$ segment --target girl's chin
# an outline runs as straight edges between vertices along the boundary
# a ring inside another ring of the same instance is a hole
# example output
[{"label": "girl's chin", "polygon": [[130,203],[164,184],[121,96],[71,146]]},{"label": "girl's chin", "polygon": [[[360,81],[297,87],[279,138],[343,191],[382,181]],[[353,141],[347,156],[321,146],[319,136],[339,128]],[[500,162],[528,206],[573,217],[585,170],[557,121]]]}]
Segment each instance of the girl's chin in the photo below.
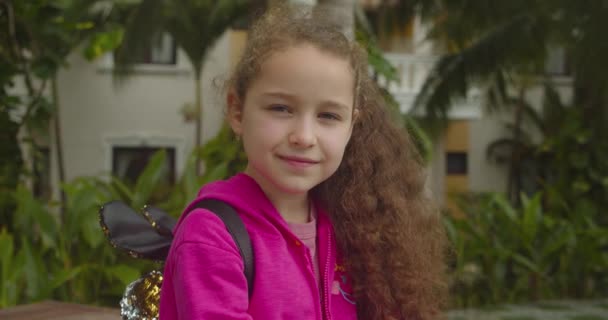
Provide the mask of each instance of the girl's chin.
[{"label": "girl's chin", "polygon": [[319,183],[306,182],[292,181],[287,182],[283,181],[275,181],[274,186],[282,193],[292,196],[305,195]]}]

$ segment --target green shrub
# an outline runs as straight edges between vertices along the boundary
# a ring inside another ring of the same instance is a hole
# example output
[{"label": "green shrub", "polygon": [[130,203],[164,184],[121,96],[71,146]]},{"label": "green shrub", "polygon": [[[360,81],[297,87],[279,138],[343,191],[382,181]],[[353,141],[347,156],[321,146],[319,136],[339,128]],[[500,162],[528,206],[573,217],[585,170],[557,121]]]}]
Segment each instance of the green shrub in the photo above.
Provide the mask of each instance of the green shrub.
[{"label": "green shrub", "polygon": [[600,284],[606,283],[606,275],[602,271],[608,267],[608,229],[599,226],[590,219],[578,219],[572,222],[543,208],[541,192],[536,194],[530,198],[521,196],[522,208],[516,208],[511,205],[503,194],[470,194],[459,199],[460,206],[465,215],[465,218],[456,218],[446,215],[445,225],[455,250],[451,287],[456,306],[474,306],[501,303],[508,303],[553,298],[582,298],[602,295]]}]

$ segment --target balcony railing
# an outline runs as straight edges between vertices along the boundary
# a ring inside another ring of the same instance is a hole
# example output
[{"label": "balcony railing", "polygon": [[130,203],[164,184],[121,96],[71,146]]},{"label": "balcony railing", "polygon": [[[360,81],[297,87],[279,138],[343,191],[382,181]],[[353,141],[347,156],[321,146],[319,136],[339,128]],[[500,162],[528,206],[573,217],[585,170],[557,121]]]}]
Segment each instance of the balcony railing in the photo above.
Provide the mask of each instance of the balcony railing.
[{"label": "balcony railing", "polygon": [[[385,56],[393,65],[397,70],[399,80],[399,83],[391,82],[388,87],[389,91],[396,93],[418,93],[438,58],[433,56],[428,56],[409,54],[386,53]],[[386,84],[386,79],[379,79],[380,85],[385,86]]]},{"label": "balcony railing", "polygon": [[[438,59],[438,56],[414,54],[385,53],[385,56],[397,70],[399,82],[389,82],[381,76],[378,79],[379,84],[389,90],[400,104],[400,108],[402,112],[408,112],[412,107],[416,97],[420,91],[428,75],[429,75]],[[456,104],[449,115],[456,118],[476,118],[480,116],[480,95],[479,90],[473,89],[466,100]]]}]

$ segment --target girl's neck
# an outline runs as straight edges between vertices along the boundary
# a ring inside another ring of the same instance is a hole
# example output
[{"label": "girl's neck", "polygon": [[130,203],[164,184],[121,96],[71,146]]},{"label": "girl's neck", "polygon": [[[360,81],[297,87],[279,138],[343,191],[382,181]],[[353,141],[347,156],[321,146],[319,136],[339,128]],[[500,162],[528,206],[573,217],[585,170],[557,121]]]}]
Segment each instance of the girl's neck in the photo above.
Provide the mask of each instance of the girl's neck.
[{"label": "girl's neck", "polygon": [[280,190],[272,183],[252,170],[248,167],[245,171],[245,173],[255,180],[275,207],[284,220],[290,223],[305,223],[310,221],[311,204],[309,200],[308,193],[291,193]]},{"label": "girl's neck", "polygon": [[266,193],[270,200],[284,220],[290,223],[306,223],[310,221],[310,206],[308,198],[305,194],[304,197],[296,197],[293,195],[291,195],[295,197],[285,197],[285,195],[274,195]]}]

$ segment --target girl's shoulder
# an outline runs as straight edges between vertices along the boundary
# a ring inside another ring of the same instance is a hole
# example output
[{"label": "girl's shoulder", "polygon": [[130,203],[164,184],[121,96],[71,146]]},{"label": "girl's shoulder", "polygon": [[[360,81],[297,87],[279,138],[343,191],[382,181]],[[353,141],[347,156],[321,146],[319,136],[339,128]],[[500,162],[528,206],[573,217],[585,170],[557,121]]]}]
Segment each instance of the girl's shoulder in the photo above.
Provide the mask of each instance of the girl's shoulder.
[{"label": "girl's shoulder", "polygon": [[193,210],[180,220],[180,224],[175,228],[172,246],[176,248],[184,244],[210,246],[238,253],[238,249],[234,243],[231,236],[227,230],[225,225],[217,215],[206,209],[198,208]]}]

